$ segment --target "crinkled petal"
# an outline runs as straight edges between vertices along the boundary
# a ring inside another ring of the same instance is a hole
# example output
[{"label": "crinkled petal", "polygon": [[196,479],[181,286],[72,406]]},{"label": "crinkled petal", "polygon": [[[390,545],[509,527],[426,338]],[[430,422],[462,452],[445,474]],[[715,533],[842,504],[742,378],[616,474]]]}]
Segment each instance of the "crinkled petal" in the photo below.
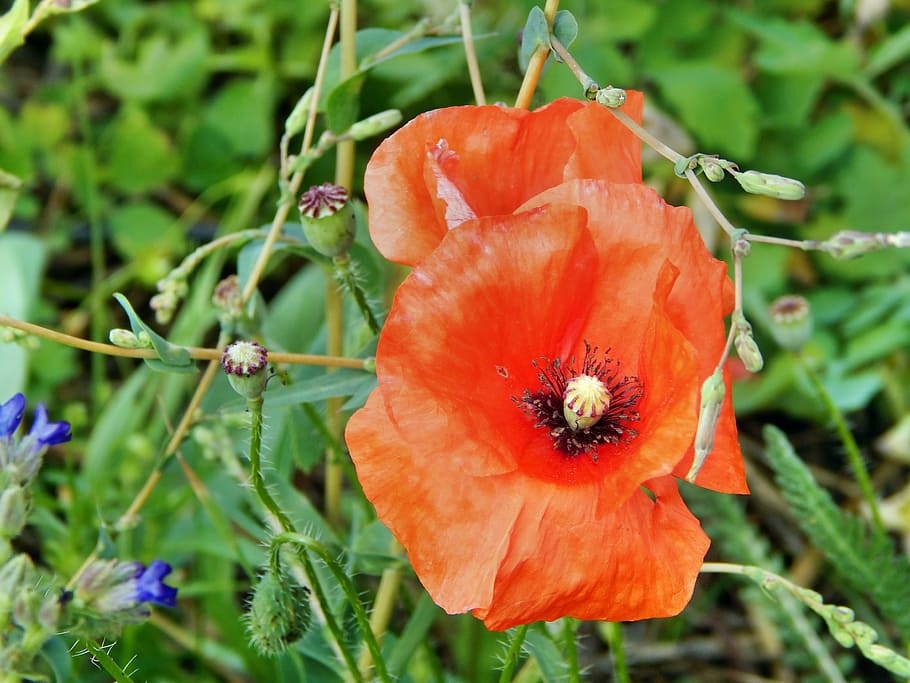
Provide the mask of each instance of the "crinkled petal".
[{"label": "crinkled petal", "polygon": [[[377,148],[365,172],[364,189],[370,208],[369,222],[371,237],[382,254],[392,261],[415,265],[436,247],[450,228],[471,217],[510,214],[525,200],[580,173],[615,182],[640,182],[640,141],[600,105],[563,98],[532,112],[499,106],[454,107],[423,113],[396,132]],[[640,118],[643,97],[632,91],[626,108],[631,116]]]},{"label": "crinkled petal", "polygon": [[709,542],[698,521],[685,506],[671,477],[663,477],[644,483],[655,499],[640,490],[611,515],[599,514],[598,497],[605,494],[593,485],[566,490],[535,480],[505,483],[498,499],[510,509],[512,496],[521,501],[520,513],[511,534],[507,553],[497,574],[493,598],[488,606],[473,611],[491,630],[501,630],[522,623],[571,616],[581,619],[622,621],[678,615],[690,599]]},{"label": "crinkled petal", "polygon": [[[633,340],[638,338],[645,321],[638,310],[640,297],[635,293],[650,287],[665,259],[678,268],[680,274],[667,300],[667,315],[697,352],[697,374],[699,384],[712,373],[721,356],[725,343],[724,318],[732,309],[732,286],[724,263],[712,257],[698,234],[688,209],[668,206],[653,189],[639,185],[617,185],[595,180],[573,180],[550,189],[531,199],[520,210],[556,202],[581,205],[588,212],[590,229],[603,258],[615,264],[605,285],[613,289],[613,297],[603,299],[609,306],[607,315],[592,314],[592,337],[607,338],[612,330],[621,329]],[[730,493],[748,493],[729,392],[718,424],[714,452],[707,460],[697,479],[700,486]],[[692,463],[693,452],[690,446],[684,462]],[[681,463],[675,471],[682,476],[686,474]],[[698,402],[696,398],[691,409],[697,412]],[[651,364],[655,372],[659,371],[658,364]]]},{"label": "crinkled petal", "polygon": [[591,305],[590,276],[597,271],[596,253],[585,225],[585,212],[577,207],[547,206],[516,216],[477,219],[466,223],[448,235],[435,255],[416,268],[398,290],[377,349],[377,375],[387,408],[402,433],[418,435],[433,453],[454,461],[471,474],[498,474],[518,468],[517,453],[524,442],[537,436],[530,420],[513,402],[526,388],[540,385],[532,361],[542,355],[561,356],[575,350]]}]

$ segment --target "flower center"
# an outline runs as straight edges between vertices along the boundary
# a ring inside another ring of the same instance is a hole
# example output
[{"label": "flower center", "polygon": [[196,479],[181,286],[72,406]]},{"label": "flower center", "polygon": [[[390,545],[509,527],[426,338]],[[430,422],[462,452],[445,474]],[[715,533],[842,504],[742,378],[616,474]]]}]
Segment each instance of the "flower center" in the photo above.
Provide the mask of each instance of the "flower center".
[{"label": "flower center", "polygon": [[526,389],[520,398],[513,397],[513,402],[527,414],[535,419],[534,427],[546,429],[555,449],[567,457],[574,457],[588,452],[596,463],[598,459],[598,447],[602,445],[627,443],[637,436],[637,431],[628,424],[639,420],[639,414],[635,407],[642,395],[643,387],[638,378],[633,376],[620,376],[618,364],[605,354],[598,356],[597,349],[585,341],[585,354],[580,370],[576,369],[574,356],[565,362],[560,359],[543,358],[531,362],[539,371],[540,389],[533,391]]}]

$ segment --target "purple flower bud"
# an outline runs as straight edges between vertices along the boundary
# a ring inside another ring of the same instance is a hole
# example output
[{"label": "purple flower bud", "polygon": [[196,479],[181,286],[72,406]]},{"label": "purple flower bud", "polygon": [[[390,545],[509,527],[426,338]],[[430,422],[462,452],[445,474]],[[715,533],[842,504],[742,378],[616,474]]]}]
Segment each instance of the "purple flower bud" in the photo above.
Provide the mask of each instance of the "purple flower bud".
[{"label": "purple flower bud", "polygon": [[70,425],[67,421],[49,422],[46,408],[44,403],[40,402],[36,407],[34,421],[29,432],[29,436],[34,438],[36,443],[32,448],[47,447],[66,442],[71,439]]},{"label": "purple flower bud", "polygon": [[171,565],[163,561],[155,559],[137,575],[135,579],[136,586],[135,593],[135,600],[140,603],[150,603],[162,606],[172,607],[176,605],[177,589],[163,583],[162,579],[172,571]]},{"label": "purple flower bud", "polygon": [[17,393],[7,401],[0,406],[0,437],[9,437],[16,431],[23,417],[26,400],[23,394]]}]

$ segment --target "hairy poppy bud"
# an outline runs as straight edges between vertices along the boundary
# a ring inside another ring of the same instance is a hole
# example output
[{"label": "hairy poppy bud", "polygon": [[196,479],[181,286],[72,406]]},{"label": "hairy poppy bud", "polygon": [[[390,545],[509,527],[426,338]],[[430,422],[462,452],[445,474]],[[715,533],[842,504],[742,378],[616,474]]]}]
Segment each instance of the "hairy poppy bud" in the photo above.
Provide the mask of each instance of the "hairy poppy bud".
[{"label": "hairy poppy bud", "polygon": [[353,242],[356,227],[353,209],[349,201],[349,193],[344,187],[326,182],[321,185],[312,187],[301,196],[299,206],[304,232],[311,246],[324,256],[335,257],[344,254]]},{"label": "hairy poppy bud", "polygon": [[402,119],[402,115],[400,111],[396,109],[385,110],[353,124],[347,132],[347,136],[356,141],[367,139],[398,125]]},{"label": "hairy poppy bud", "polygon": [[597,90],[595,97],[596,101],[603,106],[610,108],[616,108],[620,107],[625,103],[627,96],[626,90],[609,86]]},{"label": "hairy poppy bud", "polygon": [[763,173],[752,170],[741,172],[735,171],[731,167],[730,171],[746,192],[787,200],[799,200],[805,196],[806,188],[800,181],[782,176]]},{"label": "hairy poppy bud", "polygon": [[771,331],[776,341],[783,347],[792,351],[799,351],[805,344],[811,336],[813,327],[809,304],[804,297],[796,295],[787,295],[778,298],[770,305],[769,312],[771,324]]},{"label": "hairy poppy bud", "polygon": [[265,370],[268,360],[268,352],[264,347],[254,342],[239,340],[228,345],[222,354],[221,363],[231,385],[237,393],[248,399],[255,399],[260,397],[265,388],[268,376]]},{"label": "hairy poppy bud", "polygon": [[268,571],[259,580],[255,587],[246,617],[246,622],[252,646],[266,656],[276,656],[285,651],[288,645],[303,636],[310,623],[310,607],[308,602],[306,589],[293,583],[284,575],[276,576]]}]

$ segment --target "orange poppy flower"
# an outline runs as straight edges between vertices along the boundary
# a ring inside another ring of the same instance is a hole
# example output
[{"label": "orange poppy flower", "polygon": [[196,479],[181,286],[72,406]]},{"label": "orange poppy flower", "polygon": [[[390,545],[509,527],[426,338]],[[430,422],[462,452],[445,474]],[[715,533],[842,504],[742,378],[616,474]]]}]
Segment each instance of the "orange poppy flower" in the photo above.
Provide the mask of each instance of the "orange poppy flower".
[{"label": "orange poppy flower", "polygon": [[[641,142],[600,105],[562,98],[532,112],[499,106],[468,106],[439,109],[418,116],[383,142],[376,150],[365,172],[364,190],[370,209],[369,221],[371,237],[382,255],[395,262],[414,265],[432,251],[451,227],[478,216],[510,214],[537,193],[571,179],[590,178],[622,183],[641,183]],[[640,122],[644,96],[629,90],[623,111]]]},{"label": "orange poppy flower", "polygon": [[[724,317],[733,306],[725,265],[708,254],[686,209],[667,206],[654,191],[640,184],[620,185],[593,178],[562,182],[527,198],[511,214],[474,217],[445,232],[431,256],[422,260],[398,290],[377,349],[378,387],[347,425],[346,438],[363,489],[381,518],[405,547],[416,574],[436,602],[450,613],[470,611],[492,629],[563,617],[619,621],[674,615],[688,603],[709,541],[679,496],[675,477],[685,476],[691,462],[701,384],[719,359],[724,343]],[[726,492],[747,492],[729,399],[718,422],[714,451],[698,475],[697,484]],[[395,212],[380,201],[370,208],[390,215]]]}]

